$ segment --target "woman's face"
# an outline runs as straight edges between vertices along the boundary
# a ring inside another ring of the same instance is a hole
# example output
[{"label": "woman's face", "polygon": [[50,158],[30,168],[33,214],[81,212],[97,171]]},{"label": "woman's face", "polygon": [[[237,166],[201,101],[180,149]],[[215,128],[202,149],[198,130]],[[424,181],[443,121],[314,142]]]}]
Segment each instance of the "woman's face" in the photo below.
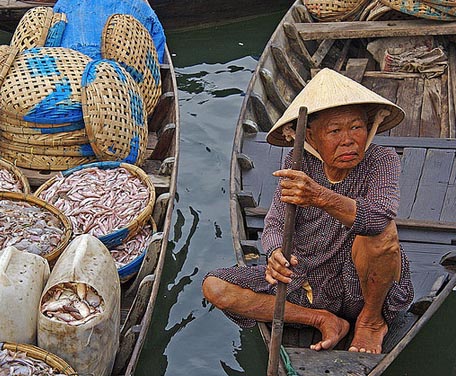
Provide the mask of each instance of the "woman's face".
[{"label": "woman's face", "polygon": [[343,106],[324,110],[319,112],[317,118],[311,123],[307,133],[308,140],[311,144],[319,153],[328,168],[337,173],[352,169],[359,164],[364,157],[368,134],[367,123],[367,116],[365,110],[360,106]]}]

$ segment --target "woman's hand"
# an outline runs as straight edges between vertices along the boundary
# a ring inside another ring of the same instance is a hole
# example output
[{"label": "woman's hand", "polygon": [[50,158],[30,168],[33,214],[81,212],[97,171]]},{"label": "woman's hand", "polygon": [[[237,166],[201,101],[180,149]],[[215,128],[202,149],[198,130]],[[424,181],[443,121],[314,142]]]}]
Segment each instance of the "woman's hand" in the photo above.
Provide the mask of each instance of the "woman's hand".
[{"label": "woman's hand", "polygon": [[311,206],[320,207],[323,205],[322,201],[324,197],[324,193],[326,189],[317,183],[305,173],[301,171],[288,169],[274,171],[273,176],[284,178],[280,181],[281,193],[281,202],[297,205],[303,207]]},{"label": "woman's hand", "polygon": [[290,283],[293,276],[293,271],[289,268],[298,264],[297,258],[292,254],[290,264],[286,259],[283,254],[281,248],[277,248],[279,249],[274,250],[268,260],[265,276],[266,281],[271,284],[275,285],[280,281],[284,283]]}]

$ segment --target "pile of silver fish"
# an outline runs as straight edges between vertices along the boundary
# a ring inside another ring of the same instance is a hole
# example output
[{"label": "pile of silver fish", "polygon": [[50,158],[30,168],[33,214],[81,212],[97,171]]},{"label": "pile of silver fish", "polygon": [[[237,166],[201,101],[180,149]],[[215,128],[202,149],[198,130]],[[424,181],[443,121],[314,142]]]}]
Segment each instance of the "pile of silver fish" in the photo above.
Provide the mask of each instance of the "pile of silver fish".
[{"label": "pile of silver fish", "polygon": [[63,376],[65,375],[51,367],[43,361],[30,357],[24,352],[20,351],[16,352],[6,349],[0,350],[0,376],[28,376],[32,375],[37,376]]},{"label": "pile of silver fish", "polygon": [[68,216],[72,223],[74,236],[87,233],[97,237],[109,234],[116,230],[126,226],[137,217],[146,206],[151,196],[147,186],[142,183],[140,179],[122,167],[104,170],[97,167],[92,167],[77,171],[66,177],[61,176],[49,187],[40,193],[39,197],[55,206]]},{"label": "pile of silver fish", "polygon": [[18,201],[6,199],[1,199],[0,204],[0,250],[8,246],[13,246],[20,250],[43,256],[49,253],[61,243],[64,235],[64,230],[62,222],[51,212],[44,208],[39,207],[24,201]]},{"label": "pile of silver fish", "polygon": [[17,177],[17,176],[10,171],[6,169],[0,167],[0,191],[18,192],[22,192],[23,186],[21,182]]},{"label": "pile of silver fish", "polygon": [[84,283],[67,282],[54,286],[46,292],[42,300],[41,307],[42,314],[54,320],[62,322],[75,326],[86,323],[104,311],[104,304],[102,299],[94,289]]},{"label": "pile of silver fish", "polygon": [[153,230],[151,225],[147,225],[142,227],[140,231],[133,238],[122,244],[110,250],[115,262],[117,269],[127,264],[133,260],[147,248],[152,240]]}]

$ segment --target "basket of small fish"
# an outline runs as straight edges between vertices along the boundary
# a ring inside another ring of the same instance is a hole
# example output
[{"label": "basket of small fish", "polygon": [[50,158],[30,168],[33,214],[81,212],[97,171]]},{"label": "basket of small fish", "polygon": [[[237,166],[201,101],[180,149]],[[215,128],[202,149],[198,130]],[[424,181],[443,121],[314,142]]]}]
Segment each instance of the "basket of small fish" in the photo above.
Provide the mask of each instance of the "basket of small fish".
[{"label": "basket of small fish", "polygon": [[24,375],[45,376],[78,375],[75,371],[67,362],[55,355],[38,347],[27,344],[18,344],[6,342],[1,344],[0,357],[0,375]]},{"label": "basket of small fish", "polygon": [[25,251],[39,255],[51,262],[55,261],[68,244],[72,235],[72,225],[68,218],[58,209],[33,195],[14,192],[0,192],[0,233],[4,234],[0,239],[0,250],[8,246],[13,246],[19,250]]},{"label": "basket of small fish", "polygon": [[17,192],[26,193],[26,194],[30,193],[30,187],[29,182],[26,176],[13,164],[7,160],[0,158],[0,191]]},{"label": "basket of small fish", "polygon": [[124,243],[123,243],[109,250],[114,259],[119,275],[121,284],[129,280],[138,272],[147,249],[152,241],[153,234],[157,232],[157,226],[151,217],[150,222],[141,227],[141,228],[136,235]]},{"label": "basket of small fish", "polygon": [[59,173],[47,181],[36,190],[35,195],[62,211],[72,222],[74,235],[85,234],[90,234],[98,238],[110,249],[120,245],[135,236],[143,225],[147,224],[152,214],[155,201],[155,188],[147,174],[139,167],[127,163],[106,161],[83,165]]}]

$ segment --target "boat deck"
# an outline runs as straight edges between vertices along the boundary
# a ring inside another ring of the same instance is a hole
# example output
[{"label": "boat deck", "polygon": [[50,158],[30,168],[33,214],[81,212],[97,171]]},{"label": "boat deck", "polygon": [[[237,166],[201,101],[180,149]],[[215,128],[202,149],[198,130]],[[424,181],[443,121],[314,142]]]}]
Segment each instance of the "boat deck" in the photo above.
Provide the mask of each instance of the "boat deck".
[{"label": "boat deck", "polygon": [[[374,143],[395,148],[401,159],[402,171],[400,178],[401,200],[397,221],[401,243],[410,260],[412,279],[415,290],[414,302],[409,311],[401,315],[390,329],[383,345],[385,354],[392,350],[429,306],[437,294],[448,282],[454,273],[451,269],[441,265],[442,257],[449,252],[456,252],[456,140],[452,139],[375,136]],[[244,138],[242,154],[237,157],[243,169],[242,180],[243,191],[237,194],[238,201],[244,210],[248,240],[241,241],[244,258],[251,265],[265,263],[266,257],[261,246],[261,236],[264,225],[264,217],[271,202],[278,180],[271,173],[280,168],[290,148],[280,148],[272,146],[266,142],[266,132],[260,132]],[[320,332],[313,330],[302,330],[289,328],[284,343],[294,364],[300,364],[298,359],[293,360],[294,353],[298,358],[302,356],[303,347],[307,348],[320,338]],[[354,355],[345,351],[336,351],[327,354],[335,358],[337,367],[357,367],[371,369],[368,364],[376,365],[379,357],[386,355]],[[352,337],[352,332],[338,345],[338,349],[347,349]],[[298,374],[303,375],[322,374],[312,361],[312,369]],[[312,350],[306,355],[307,363],[312,357]]]}]

